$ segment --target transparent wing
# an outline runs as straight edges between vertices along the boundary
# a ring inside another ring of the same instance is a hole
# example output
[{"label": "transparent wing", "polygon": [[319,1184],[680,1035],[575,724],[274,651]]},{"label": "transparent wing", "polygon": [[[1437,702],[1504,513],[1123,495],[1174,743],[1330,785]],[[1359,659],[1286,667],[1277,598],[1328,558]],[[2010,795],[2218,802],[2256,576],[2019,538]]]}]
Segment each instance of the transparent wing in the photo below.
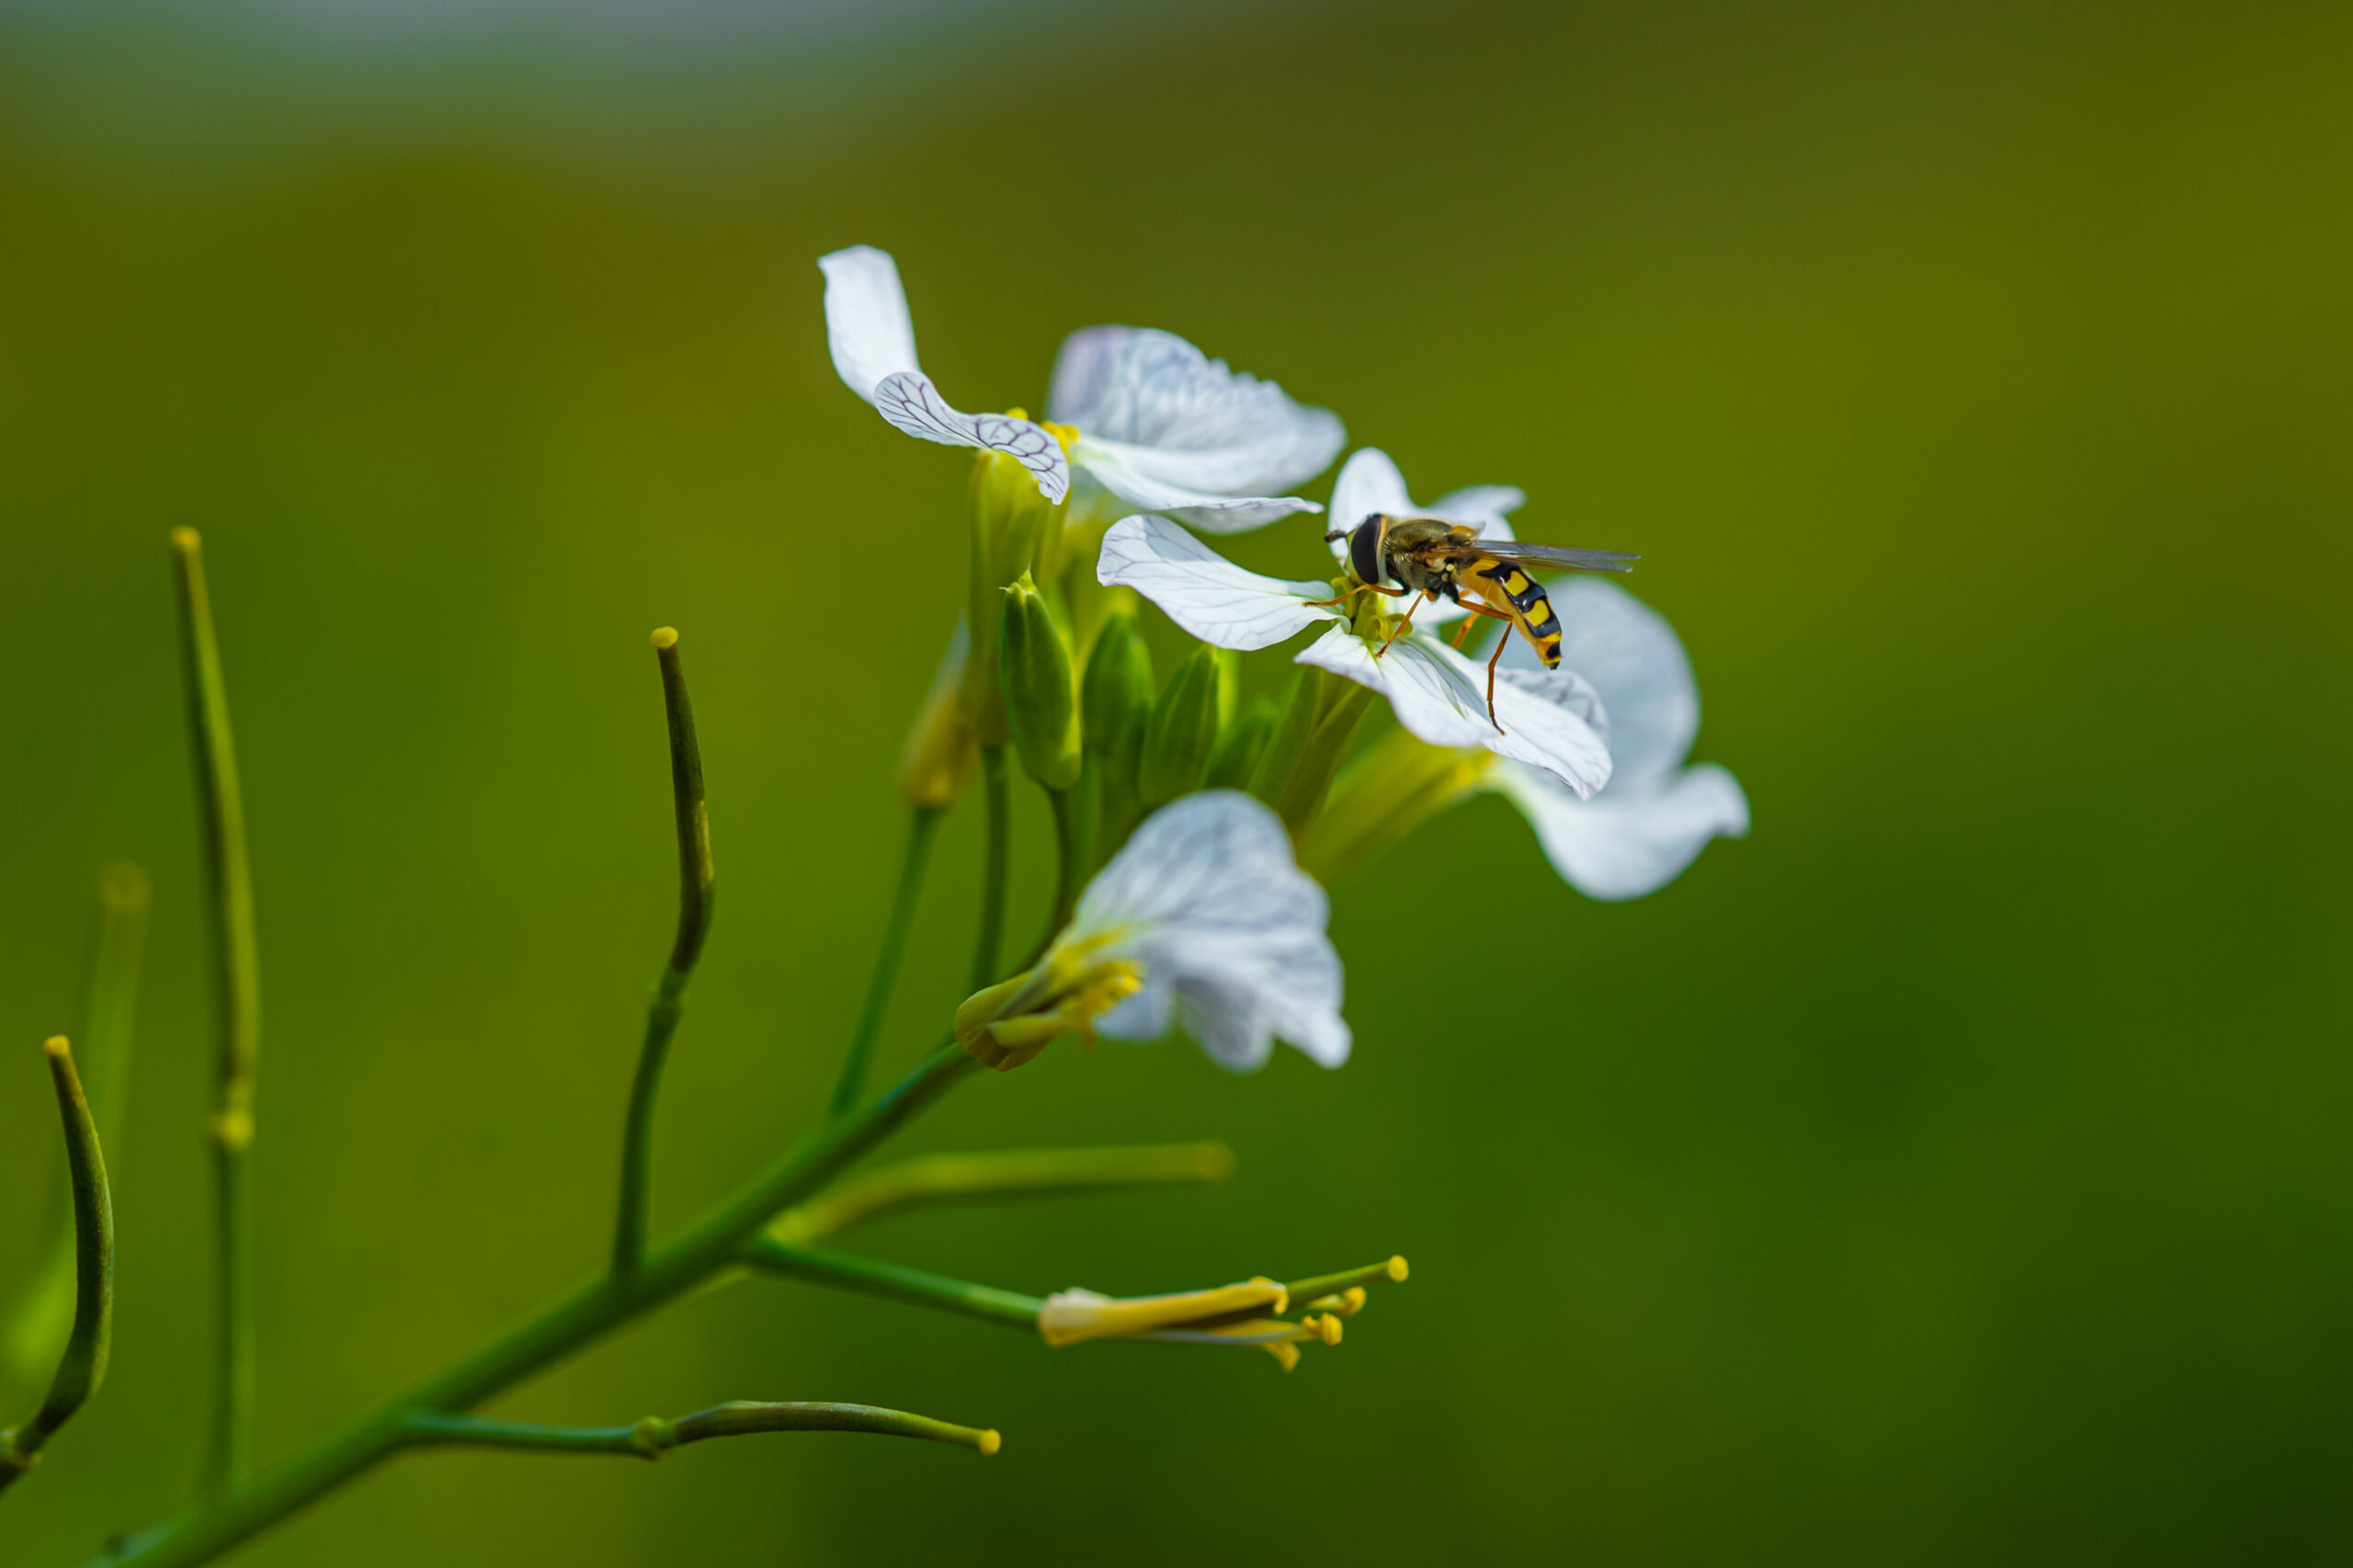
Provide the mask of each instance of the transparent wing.
[{"label": "transparent wing", "polygon": [[1482,551],[1529,567],[1550,567],[1598,572],[1628,572],[1639,556],[1631,553],[1548,546],[1515,540],[1507,542],[1499,540],[1490,543],[1482,541]]}]

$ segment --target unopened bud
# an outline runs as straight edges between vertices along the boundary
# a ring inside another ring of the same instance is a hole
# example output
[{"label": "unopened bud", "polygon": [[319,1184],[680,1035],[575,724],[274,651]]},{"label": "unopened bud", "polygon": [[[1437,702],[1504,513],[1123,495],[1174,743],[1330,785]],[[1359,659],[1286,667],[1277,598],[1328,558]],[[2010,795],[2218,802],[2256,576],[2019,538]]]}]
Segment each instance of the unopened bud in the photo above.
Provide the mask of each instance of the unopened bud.
[{"label": "unopened bud", "polygon": [[968,659],[970,637],[961,621],[929,692],[908,735],[901,761],[899,779],[903,792],[916,809],[938,812],[951,807],[971,780],[978,753],[978,738],[959,698]]},{"label": "unopened bud", "polygon": [[1202,780],[1202,789],[1243,789],[1248,785],[1281,717],[1281,709],[1270,699],[1260,696],[1243,708],[1237,718],[1220,733]]},{"label": "unopened bud", "polygon": [[984,449],[976,455],[970,492],[970,609],[972,652],[961,690],[965,711],[983,744],[1002,745],[1009,740],[998,673],[1003,591],[1028,571],[1043,529],[1061,527],[1066,505],[1047,503],[1034,475],[1009,454]]},{"label": "unopened bud", "polygon": [[1142,803],[1149,809],[1199,790],[1220,732],[1234,707],[1234,662],[1231,652],[1204,644],[1181,663],[1156,703],[1146,727],[1139,766],[1138,791]]},{"label": "unopened bud", "polygon": [[1077,781],[1081,764],[1080,734],[1071,659],[1064,636],[1026,570],[1002,595],[1000,673],[1006,725],[1027,773],[1048,790],[1067,790]]}]

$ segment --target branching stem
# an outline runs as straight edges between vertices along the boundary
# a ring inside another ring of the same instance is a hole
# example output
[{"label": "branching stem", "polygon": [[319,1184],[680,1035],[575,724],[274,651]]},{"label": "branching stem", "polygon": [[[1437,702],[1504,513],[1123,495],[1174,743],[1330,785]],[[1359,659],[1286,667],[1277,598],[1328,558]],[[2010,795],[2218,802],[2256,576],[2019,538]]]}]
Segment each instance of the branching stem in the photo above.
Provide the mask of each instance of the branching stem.
[{"label": "branching stem", "polygon": [[610,1454],[656,1460],[671,1449],[710,1438],[790,1431],[863,1432],[948,1442],[971,1448],[986,1456],[996,1452],[1002,1441],[996,1430],[964,1426],[904,1412],[851,1403],[734,1402],[676,1419],[649,1416],[629,1426],[581,1427],[513,1422],[430,1411],[414,1412],[404,1424],[404,1448],[471,1447],[568,1454]]},{"label": "branching stem", "polygon": [[110,1568],[188,1568],[207,1562],[363,1473],[408,1443],[408,1419],[420,1411],[462,1414],[736,1263],[745,1244],[779,1211],[811,1196],[978,1065],[961,1048],[951,1043],[936,1051],[897,1085],[855,1113],[815,1129],[730,1199],[708,1212],[676,1239],[650,1252],[631,1277],[597,1279],[482,1349],[437,1373],[306,1449],[263,1471],[229,1495],[130,1541],[104,1562]]}]

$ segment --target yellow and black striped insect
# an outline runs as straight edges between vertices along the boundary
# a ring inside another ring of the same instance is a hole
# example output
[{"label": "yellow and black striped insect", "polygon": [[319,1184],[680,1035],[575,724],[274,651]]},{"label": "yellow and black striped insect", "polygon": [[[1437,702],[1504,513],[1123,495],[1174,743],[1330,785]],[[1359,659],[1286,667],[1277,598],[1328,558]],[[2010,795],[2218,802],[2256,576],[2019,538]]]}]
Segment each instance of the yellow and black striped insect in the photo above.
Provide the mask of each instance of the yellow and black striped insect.
[{"label": "yellow and black striped insect", "polygon": [[1505,540],[1483,540],[1475,528],[1433,517],[1400,517],[1372,513],[1352,528],[1325,534],[1327,544],[1346,539],[1348,568],[1356,585],[1332,603],[1336,604],[1363,591],[1415,599],[1376,655],[1410,627],[1414,610],[1442,597],[1472,612],[1455,639],[1458,649],[1479,617],[1504,620],[1506,626],[1488,663],[1488,712],[1493,723],[1495,665],[1514,630],[1525,636],[1549,670],[1559,667],[1561,630],[1547,594],[1532,574],[1538,567],[1626,573],[1638,556],[1611,551],[1569,549]]}]

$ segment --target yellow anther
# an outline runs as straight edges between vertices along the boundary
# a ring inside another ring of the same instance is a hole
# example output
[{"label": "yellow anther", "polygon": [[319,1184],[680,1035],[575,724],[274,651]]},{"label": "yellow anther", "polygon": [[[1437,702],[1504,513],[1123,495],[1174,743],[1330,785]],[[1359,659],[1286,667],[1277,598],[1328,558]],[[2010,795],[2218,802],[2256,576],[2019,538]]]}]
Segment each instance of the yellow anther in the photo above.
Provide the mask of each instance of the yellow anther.
[{"label": "yellow anther", "polygon": [[1342,1317],[1353,1316],[1363,1308],[1368,1298],[1364,1287],[1350,1287],[1347,1291],[1320,1297],[1309,1303],[1310,1309],[1336,1313]]},{"label": "yellow anther", "polygon": [[1300,1352],[1295,1345],[1286,1340],[1265,1345],[1264,1348],[1276,1358],[1285,1372],[1294,1369],[1300,1358]]},{"label": "yellow anther", "polygon": [[1306,1324],[1326,1346],[1336,1346],[1341,1343],[1343,1329],[1342,1321],[1338,1316],[1327,1313],[1320,1317],[1306,1320]]}]

